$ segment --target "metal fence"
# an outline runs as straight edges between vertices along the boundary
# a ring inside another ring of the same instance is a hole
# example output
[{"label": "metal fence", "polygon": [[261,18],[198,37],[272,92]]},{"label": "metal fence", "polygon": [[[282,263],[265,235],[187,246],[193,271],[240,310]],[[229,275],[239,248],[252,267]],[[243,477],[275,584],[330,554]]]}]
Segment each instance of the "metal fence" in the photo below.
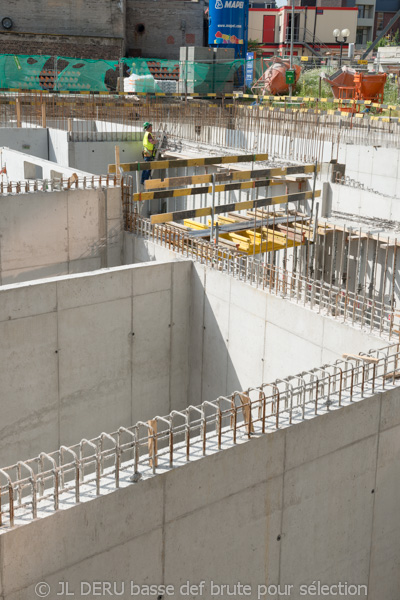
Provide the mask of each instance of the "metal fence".
[{"label": "metal fence", "polygon": [[241,105],[240,100],[224,99],[207,101],[178,99],[140,98],[130,96],[94,95],[77,95],[60,96],[56,94],[8,93],[0,96],[0,127],[47,126],[74,132],[83,140],[96,138],[96,133],[101,120],[107,125],[107,135],[117,132],[122,136],[135,130],[142,131],[143,120],[152,122],[155,130],[161,130],[173,137],[191,142],[210,144],[261,152],[293,160],[310,161],[321,160],[323,143],[331,144],[333,159],[340,143],[348,143],[398,148],[400,144],[400,123],[398,118],[387,118],[380,120],[368,115],[330,114],[320,109],[325,105],[317,101],[316,107],[305,110],[294,110],[284,102],[282,107]]}]

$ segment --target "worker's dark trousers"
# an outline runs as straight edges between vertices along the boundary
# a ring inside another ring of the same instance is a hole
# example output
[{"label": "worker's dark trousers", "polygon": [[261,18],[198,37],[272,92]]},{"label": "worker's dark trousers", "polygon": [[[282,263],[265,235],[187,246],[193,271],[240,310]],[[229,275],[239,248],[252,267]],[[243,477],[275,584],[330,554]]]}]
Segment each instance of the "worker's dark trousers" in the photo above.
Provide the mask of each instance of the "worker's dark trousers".
[{"label": "worker's dark trousers", "polygon": [[[151,170],[143,170],[142,173],[141,180],[141,184],[144,185],[144,182],[149,179],[150,179],[151,174]],[[154,159],[151,157],[144,157],[144,161],[149,162],[150,162]]]}]

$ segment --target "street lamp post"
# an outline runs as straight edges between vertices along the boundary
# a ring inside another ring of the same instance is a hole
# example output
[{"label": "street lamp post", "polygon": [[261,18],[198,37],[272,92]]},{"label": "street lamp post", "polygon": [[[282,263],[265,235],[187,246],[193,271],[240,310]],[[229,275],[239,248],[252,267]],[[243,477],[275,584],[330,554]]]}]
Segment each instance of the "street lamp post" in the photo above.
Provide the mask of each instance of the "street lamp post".
[{"label": "street lamp post", "polygon": [[[335,37],[335,41],[340,45],[340,58],[339,67],[343,66],[342,65],[342,55],[343,45],[346,43],[347,39],[350,35],[350,30],[346,28],[341,31],[340,30],[336,28],[333,32],[333,36]],[[339,40],[338,37],[341,35],[343,38],[343,40]]]}]

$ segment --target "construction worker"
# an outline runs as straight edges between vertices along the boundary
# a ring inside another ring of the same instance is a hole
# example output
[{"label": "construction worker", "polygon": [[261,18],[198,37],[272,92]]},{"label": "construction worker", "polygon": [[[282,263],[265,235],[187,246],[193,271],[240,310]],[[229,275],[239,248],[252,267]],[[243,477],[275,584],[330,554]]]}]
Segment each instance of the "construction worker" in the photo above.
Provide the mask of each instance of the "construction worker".
[{"label": "construction worker", "polygon": [[[152,134],[152,124],[146,121],[143,125],[144,132],[143,143],[143,157],[146,162],[150,162],[155,159],[156,151],[156,141]],[[142,185],[144,185],[144,182],[151,177],[151,170],[143,170],[141,180]]]}]

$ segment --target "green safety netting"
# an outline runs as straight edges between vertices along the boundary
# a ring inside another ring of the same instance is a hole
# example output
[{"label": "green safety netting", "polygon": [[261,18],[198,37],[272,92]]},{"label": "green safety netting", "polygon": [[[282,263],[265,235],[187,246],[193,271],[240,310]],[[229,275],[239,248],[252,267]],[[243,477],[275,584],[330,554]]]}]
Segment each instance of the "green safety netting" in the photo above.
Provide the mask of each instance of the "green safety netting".
[{"label": "green safety netting", "polygon": [[116,85],[116,80],[118,76],[118,61],[79,59],[64,57],[57,57],[38,55],[0,55],[0,87],[4,89],[15,88],[19,89],[65,91],[106,91],[112,88],[107,83]]},{"label": "green safety netting", "polygon": [[2,54],[0,58],[0,89],[15,89],[62,91],[113,91],[117,89],[117,80],[122,70],[125,81],[125,91],[156,93],[222,93],[229,90],[225,87],[233,82],[236,86],[243,76],[245,61],[240,60],[224,63],[202,63],[187,61],[134,58],[124,58],[120,60],[95,60],[36,55],[18,55]]},{"label": "green safety netting", "polygon": [[121,59],[126,66],[129,79],[125,84],[125,91],[163,93],[222,93],[230,82],[238,83],[235,79],[239,77],[245,61],[239,60],[222,63],[213,62],[205,63],[189,61],[129,58],[131,59]]}]

